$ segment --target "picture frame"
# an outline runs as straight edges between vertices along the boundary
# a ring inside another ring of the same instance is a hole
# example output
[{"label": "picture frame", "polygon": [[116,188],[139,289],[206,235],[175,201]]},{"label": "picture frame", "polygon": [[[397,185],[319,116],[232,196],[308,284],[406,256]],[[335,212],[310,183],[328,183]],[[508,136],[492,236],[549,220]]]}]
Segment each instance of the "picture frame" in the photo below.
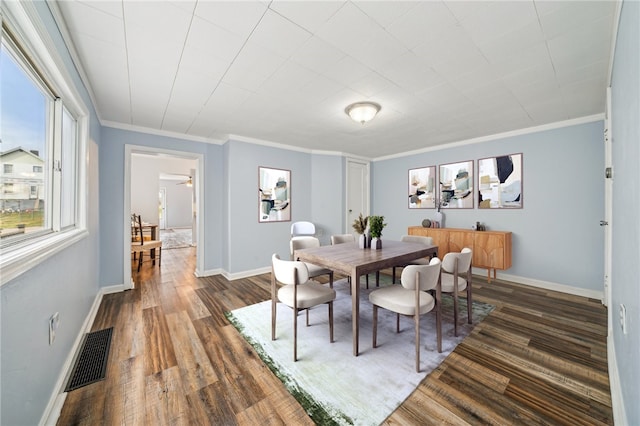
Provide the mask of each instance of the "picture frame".
[{"label": "picture frame", "polygon": [[478,159],[478,209],[516,209],[523,208],[523,153],[517,153],[500,156]]},{"label": "picture frame", "polygon": [[436,181],[436,166],[428,166],[426,167],[416,168],[408,170],[408,209],[435,209],[437,192]]},{"label": "picture frame", "polygon": [[280,222],[291,221],[291,171],[283,169],[259,166],[258,175],[258,185],[259,189],[258,194],[258,217],[260,223],[273,222]]},{"label": "picture frame", "polygon": [[472,209],[475,207],[474,184],[474,160],[439,165],[439,195],[438,200],[441,209]]}]

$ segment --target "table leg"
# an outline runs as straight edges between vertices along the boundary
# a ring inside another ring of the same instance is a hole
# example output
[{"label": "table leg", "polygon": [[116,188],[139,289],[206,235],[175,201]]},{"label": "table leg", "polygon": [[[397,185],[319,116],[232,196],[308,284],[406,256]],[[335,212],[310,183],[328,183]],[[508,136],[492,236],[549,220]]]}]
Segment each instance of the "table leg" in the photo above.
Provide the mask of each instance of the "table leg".
[{"label": "table leg", "polygon": [[358,357],[359,351],[359,303],[360,283],[359,285],[360,276],[357,272],[353,271],[351,275],[352,301],[352,325],[353,347],[353,355]]},{"label": "table leg", "polygon": [[[150,256],[152,260],[152,265],[155,265],[155,259],[156,249],[154,248],[150,250]],[[152,240],[156,240],[156,234],[157,236],[156,230],[158,229],[154,226],[152,226],[151,229],[151,238]]]}]

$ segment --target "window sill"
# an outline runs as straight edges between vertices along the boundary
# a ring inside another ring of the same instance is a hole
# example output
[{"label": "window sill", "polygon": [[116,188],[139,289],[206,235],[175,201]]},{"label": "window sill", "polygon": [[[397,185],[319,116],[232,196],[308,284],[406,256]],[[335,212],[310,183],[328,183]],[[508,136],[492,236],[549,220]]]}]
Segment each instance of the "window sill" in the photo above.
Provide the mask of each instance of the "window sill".
[{"label": "window sill", "polygon": [[20,275],[35,267],[47,259],[88,236],[88,231],[84,230],[72,230],[45,236],[38,240],[33,240],[23,246],[9,249],[4,249],[0,254],[0,286],[4,285]]}]

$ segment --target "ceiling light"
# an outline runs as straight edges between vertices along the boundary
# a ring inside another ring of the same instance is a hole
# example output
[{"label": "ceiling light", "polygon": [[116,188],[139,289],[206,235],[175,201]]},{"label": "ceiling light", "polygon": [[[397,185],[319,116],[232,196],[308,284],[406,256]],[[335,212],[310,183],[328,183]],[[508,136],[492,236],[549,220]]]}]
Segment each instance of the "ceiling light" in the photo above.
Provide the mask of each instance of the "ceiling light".
[{"label": "ceiling light", "polygon": [[373,119],[380,110],[382,108],[379,104],[371,102],[360,102],[349,105],[345,109],[345,113],[350,116],[353,120],[362,124],[369,121]]}]

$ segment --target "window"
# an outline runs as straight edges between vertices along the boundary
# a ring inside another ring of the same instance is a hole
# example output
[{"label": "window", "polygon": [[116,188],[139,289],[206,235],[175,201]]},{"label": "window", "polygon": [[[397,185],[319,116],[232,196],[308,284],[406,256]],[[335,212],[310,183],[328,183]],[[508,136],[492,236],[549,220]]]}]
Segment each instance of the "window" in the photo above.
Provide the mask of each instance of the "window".
[{"label": "window", "polygon": [[49,52],[46,46],[54,46],[40,20],[37,11],[30,2],[2,2],[2,28],[0,48],[0,89],[2,107],[0,111],[0,187],[0,249],[1,286],[86,235],[86,195],[83,191],[86,173],[85,166],[79,159],[84,157],[89,130],[88,121],[89,113],[69,76],[74,70],[66,70],[59,52]]}]

